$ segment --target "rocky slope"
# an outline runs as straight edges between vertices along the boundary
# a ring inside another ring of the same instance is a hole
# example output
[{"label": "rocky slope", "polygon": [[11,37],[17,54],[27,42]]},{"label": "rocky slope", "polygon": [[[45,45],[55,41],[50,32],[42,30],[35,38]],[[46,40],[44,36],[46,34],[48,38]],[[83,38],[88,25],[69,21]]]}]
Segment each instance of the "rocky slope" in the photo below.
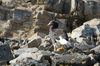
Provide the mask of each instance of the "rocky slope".
[{"label": "rocky slope", "polygon": [[[0,45],[0,66],[99,66],[100,64],[100,39],[100,1],[98,0],[0,0]],[[56,20],[60,24],[59,28],[62,29],[66,30],[66,31],[68,35],[68,41],[72,43],[71,44],[70,49],[68,46],[67,49],[64,51],[54,51],[53,52],[54,48],[52,45],[51,39],[49,35],[49,28],[48,23],[52,20]]]}]

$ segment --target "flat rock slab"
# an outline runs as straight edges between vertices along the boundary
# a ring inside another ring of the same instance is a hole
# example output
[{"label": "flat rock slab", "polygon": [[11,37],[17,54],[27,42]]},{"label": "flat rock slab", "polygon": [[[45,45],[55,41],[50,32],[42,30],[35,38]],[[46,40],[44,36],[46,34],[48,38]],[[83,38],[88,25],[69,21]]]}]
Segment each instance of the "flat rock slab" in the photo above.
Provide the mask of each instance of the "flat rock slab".
[{"label": "flat rock slab", "polygon": [[9,46],[9,44],[3,44],[5,45],[0,45],[0,63],[8,61],[13,59],[13,54],[12,56],[11,50]]},{"label": "flat rock slab", "polygon": [[70,65],[75,66],[88,66],[89,62],[89,57],[86,55],[82,55],[78,53],[73,53],[71,54],[61,55],[57,55],[56,57],[56,54],[53,58],[52,56],[52,59],[55,65],[59,65],[72,66]]},{"label": "flat rock slab", "polygon": [[33,53],[38,51],[38,49],[36,48],[24,48],[22,49],[14,50],[14,54],[18,56],[19,55],[23,53]]}]

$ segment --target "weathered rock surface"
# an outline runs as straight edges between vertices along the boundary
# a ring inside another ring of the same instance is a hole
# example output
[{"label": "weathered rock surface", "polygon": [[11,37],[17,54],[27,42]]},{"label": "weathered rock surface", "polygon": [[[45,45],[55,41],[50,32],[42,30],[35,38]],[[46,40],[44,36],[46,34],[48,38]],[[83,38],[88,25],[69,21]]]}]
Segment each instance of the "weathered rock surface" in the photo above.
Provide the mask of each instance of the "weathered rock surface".
[{"label": "weathered rock surface", "polygon": [[98,46],[90,50],[94,50],[96,54],[97,52],[99,54],[100,53],[99,48],[100,50],[100,45],[98,45]]},{"label": "weathered rock surface", "polygon": [[73,30],[72,33],[71,38],[75,38],[82,37],[91,36],[89,37],[93,36],[93,29],[87,24],[85,24],[81,26],[80,27]]},{"label": "weathered rock surface", "polygon": [[54,65],[68,65],[77,66],[75,65],[80,66],[86,66],[90,65],[91,66],[90,62],[88,61],[90,61],[88,56],[87,55],[83,55],[76,53],[72,54],[74,53],[70,54],[62,55],[58,55],[56,56],[55,54],[54,58],[52,58]]},{"label": "weathered rock surface", "polygon": [[10,60],[14,59],[13,54],[12,55],[11,50],[9,44],[3,44],[5,45],[0,45],[0,64],[4,62],[10,61]]},{"label": "weathered rock surface", "polygon": [[[18,56],[17,58],[10,61],[11,64],[13,65],[20,65],[20,64],[23,65],[23,64],[25,65],[24,62],[26,62],[26,65],[30,63],[28,61],[34,60],[32,61],[32,63],[39,66],[43,66],[43,64],[46,64],[47,65],[49,64],[48,62],[44,61],[47,60],[47,61],[50,61],[50,57],[49,56],[52,54],[50,52],[47,52],[47,51],[37,51],[37,52],[29,52],[29,53],[26,52],[26,53],[24,53]],[[25,61],[25,59],[28,59],[27,62]],[[28,58],[29,58],[29,59]],[[42,65],[41,64],[42,64]]]},{"label": "weathered rock surface", "polygon": [[24,48],[22,49],[14,50],[14,55],[17,56],[18,56],[24,53],[34,53],[38,51],[38,49],[36,48]]},{"label": "weathered rock surface", "polygon": [[25,46],[25,47],[30,48],[35,47],[39,47],[42,42],[42,40],[40,36],[34,36],[34,35],[28,39],[29,41]]}]

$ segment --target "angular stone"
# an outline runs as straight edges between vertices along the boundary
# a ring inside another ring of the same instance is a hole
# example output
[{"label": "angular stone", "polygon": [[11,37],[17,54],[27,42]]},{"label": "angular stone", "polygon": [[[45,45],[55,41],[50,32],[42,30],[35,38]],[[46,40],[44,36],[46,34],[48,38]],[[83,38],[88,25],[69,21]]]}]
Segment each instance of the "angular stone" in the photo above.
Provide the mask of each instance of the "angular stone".
[{"label": "angular stone", "polygon": [[34,35],[30,37],[29,40],[29,41],[24,47],[30,48],[35,47],[39,47],[42,42],[42,40],[40,36],[36,36],[36,34],[34,37]]},{"label": "angular stone", "polygon": [[0,45],[0,63],[3,62],[9,61],[13,59],[13,54],[12,56],[11,50],[9,44],[3,44],[5,45]]}]

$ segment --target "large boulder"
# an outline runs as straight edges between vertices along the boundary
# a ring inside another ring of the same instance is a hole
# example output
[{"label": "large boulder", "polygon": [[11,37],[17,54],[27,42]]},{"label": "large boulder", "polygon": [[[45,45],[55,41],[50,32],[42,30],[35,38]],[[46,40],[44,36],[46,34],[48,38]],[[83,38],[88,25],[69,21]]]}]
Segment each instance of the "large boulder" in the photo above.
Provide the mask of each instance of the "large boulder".
[{"label": "large boulder", "polygon": [[71,38],[73,38],[84,37],[91,36],[89,37],[93,36],[94,32],[93,34],[93,29],[87,24],[83,24],[83,25],[77,28],[72,31]]},{"label": "large boulder", "polygon": [[95,19],[97,18],[90,20],[84,23],[85,24],[89,24],[92,29],[93,27],[93,29],[95,36],[99,36],[100,34],[100,19]]},{"label": "large boulder", "polygon": [[9,44],[3,44],[5,45],[0,45],[0,63],[9,61],[13,59],[14,58],[11,52],[11,50]]}]

